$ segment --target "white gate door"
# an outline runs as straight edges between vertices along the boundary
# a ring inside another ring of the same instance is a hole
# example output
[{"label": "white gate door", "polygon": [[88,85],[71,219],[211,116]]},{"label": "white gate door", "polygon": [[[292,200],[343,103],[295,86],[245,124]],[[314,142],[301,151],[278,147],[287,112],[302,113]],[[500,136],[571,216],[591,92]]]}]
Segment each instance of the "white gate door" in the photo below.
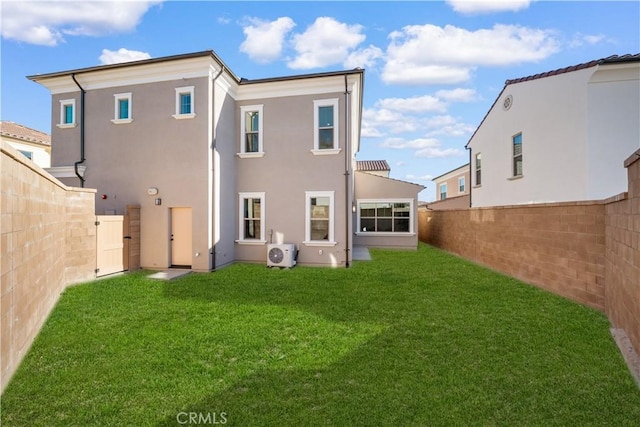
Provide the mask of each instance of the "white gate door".
[{"label": "white gate door", "polygon": [[96,217],[97,239],[97,257],[96,276],[98,277],[123,271],[124,269],[123,255],[124,243],[123,245],[124,231],[123,225],[124,221],[124,217],[119,215],[104,215]]}]

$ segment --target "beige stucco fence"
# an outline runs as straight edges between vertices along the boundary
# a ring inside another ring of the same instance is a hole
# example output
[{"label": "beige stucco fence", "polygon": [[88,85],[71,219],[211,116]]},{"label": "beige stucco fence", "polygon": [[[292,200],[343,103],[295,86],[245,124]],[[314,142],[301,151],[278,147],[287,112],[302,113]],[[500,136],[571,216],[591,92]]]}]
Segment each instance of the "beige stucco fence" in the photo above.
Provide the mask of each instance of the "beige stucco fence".
[{"label": "beige stucco fence", "polygon": [[419,239],[495,270],[606,312],[614,328],[625,330],[636,352],[640,351],[640,150],[636,150],[624,163],[628,173],[628,192],[600,201],[530,205],[434,211],[420,209],[419,214]]}]

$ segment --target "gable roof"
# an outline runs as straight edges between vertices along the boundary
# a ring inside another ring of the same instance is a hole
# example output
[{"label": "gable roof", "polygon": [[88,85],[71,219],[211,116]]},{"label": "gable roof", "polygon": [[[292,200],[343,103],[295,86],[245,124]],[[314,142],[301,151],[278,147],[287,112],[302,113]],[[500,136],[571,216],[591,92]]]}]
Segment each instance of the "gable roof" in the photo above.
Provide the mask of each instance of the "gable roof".
[{"label": "gable roof", "polygon": [[466,163],[466,164],[450,170],[432,179],[432,181],[435,181],[449,174],[451,174],[460,170],[467,169],[468,171],[470,163]]},{"label": "gable roof", "polygon": [[356,161],[356,170],[364,172],[371,171],[390,171],[390,167],[386,160],[365,160],[361,161]]},{"label": "gable roof", "polygon": [[566,67],[532,75],[519,78],[511,79],[506,80],[504,86],[485,115],[465,146],[467,148],[477,132],[502,95],[505,90],[509,85],[543,78],[567,73],[592,67],[600,65],[605,65],[629,62],[640,62],[640,53],[635,54],[613,55],[608,57],[590,61],[588,62]]},{"label": "gable roof", "polygon": [[0,121],[0,135],[20,140],[30,143],[33,143],[46,146],[51,146],[51,137],[49,134],[9,121]]}]

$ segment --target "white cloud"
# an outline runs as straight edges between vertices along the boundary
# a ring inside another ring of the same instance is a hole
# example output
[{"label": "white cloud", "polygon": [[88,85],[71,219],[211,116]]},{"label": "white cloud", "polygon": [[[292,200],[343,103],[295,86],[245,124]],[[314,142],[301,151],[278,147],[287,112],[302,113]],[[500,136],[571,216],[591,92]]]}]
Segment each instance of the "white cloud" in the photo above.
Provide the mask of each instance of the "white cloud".
[{"label": "white cloud", "polygon": [[473,31],[449,25],[443,27],[428,24],[406,26],[400,31],[394,31],[388,36],[391,40],[387,50],[387,60],[381,77],[386,83],[409,84],[451,84],[464,82],[469,80],[475,68],[479,66],[503,66],[519,64],[523,62],[535,62],[546,58],[559,50],[558,43],[552,31],[535,29],[514,25],[504,25],[498,24],[491,28]]},{"label": "white cloud", "polygon": [[528,8],[531,2],[530,0],[447,0],[446,2],[457,12],[463,14],[476,14],[502,12],[509,11],[514,12]]},{"label": "white cloud", "polygon": [[112,33],[132,31],[139,23],[143,15],[154,5],[162,2],[160,1],[60,1],[56,2],[4,1],[2,5],[2,16],[1,21],[2,37],[32,44],[51,46],[64,42],[64,36],[94,36]]},{"label": "white cloud", "polygon": [[436,92],[436,96],[447,101],[452,102],[471,102],[477,100],[478,98],[477,92],[473,89],[465,88],[458,88],[451,90],[440,90]]},{"label": "white cloud", "polygon": [[477,128],[472,125],[459,122],[457,119],[449,115],[442,115],[440,116],[434,116],[429,118],[425,121],[425,125],[428,130],[426,136],[431,137],[438,136],[459,137],[470,136],[475,130]]},{"label": "white cloud", "polygon": [[103,49],[101,54],[99,58],[101,64],[105,65],[112,64],[135,61],[139,60],[150,59],[151,57],[150,53],[140,51],[130,50],[122,48],[116,51],[112,51],[108,49]]},{"label": "white cloud", "polygon": [[436,139],[430,138],[418,138],[409,140],[401,138],[389,138],[380,144],[380,147],[386,148],[397,149],[405,149],[409,148],[414,149],[422,149],[435,148],[440,146],[440,142]]},{"label": "white cloud", "polygon": [[288,17],[281,17],[273,21],[264,21],[254,18],[250,18],[250,24],[244,27],[243,31],[246,37],[240,47],[240,51],[245,53],[253,60],[259,63],[267,63],[278,59],[282,53],[285,37],[296,25],[294,21]]},{"label": "white cloud", "polygon": [[383,58],[384,55],[382,50],[376,46],[370,45],[369,47],[362,49],[357,50],[350,53],[346,60],[345,60],[343,64],[346,68],[350,69],[358,67],[363,68],[369,68],[374,66],[379,59]]},{"label": "white cloud", "polygon": [[418,150],[415,154],[416,157],[423,158],[434,158],[455,157],[462,156],[466,153],[463,150],[455,148],[448,148],[444,149],[438,148],[423,148],[425,149]]},{"label": "white cloud", "polygon": [[387,98],[381,99],[376,102],[377,107],[389,110],[401,112],[411,112],[415,113],[426,112],[442,112],[446,111],[447,105],[440,98],[429,95],[423,95],[425,96],[406,98]]},{"label": "white cloud", "polygon": [[587,35],[580,33],[576,33],[573,37],[568,43],[569,48],[574,48],[581,47],[585,45],[594,45],[598,44],[602,42],[608,41],[605,35],[600,34],[596,35]]},{"label": "white cloud", "polygon": [[318,17],[314,23],[306,29],[304,33],[296,34],[293,39],[293,46],[297,54],[295,58],[287,63],[291,69],[301,69],[320,68],[342,63],[348,60],[350,53],[367,38],[362,32],[364,28],[360,25],[350,25],[339,22],[329,17]]}]

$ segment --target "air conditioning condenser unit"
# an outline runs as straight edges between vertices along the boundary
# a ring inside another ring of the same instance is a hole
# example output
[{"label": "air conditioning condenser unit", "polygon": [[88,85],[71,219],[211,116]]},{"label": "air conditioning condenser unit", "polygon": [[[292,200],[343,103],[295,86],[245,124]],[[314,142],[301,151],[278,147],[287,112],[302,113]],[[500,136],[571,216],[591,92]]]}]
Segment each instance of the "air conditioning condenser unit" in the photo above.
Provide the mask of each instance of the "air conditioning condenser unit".
[{"label": "air conditioning condenser unit", "polygon": [[279,267],[292,268],[296,263],[296,248],[295,244],[269,244],[267,248],[267,267]]}]

